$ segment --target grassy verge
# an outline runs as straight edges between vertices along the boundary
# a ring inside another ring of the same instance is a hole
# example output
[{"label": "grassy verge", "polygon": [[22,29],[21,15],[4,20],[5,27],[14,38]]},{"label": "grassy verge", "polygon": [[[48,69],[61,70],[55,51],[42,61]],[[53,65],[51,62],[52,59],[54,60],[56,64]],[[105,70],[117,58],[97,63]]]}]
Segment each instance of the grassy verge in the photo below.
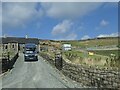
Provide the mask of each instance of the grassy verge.
[{"label": "grassy verge", "polygon": [[[89,55],[88,52],[77,51],[73,50],[75,51],[66,51],[62,52],[62,56],[66,58],[66,59],[68,63],[68,59],[71,63],[78,64],[79,64],[87,66],[93,66],[97,67],[95,66],[102,68],[106,67],[109,68],[115,68],[120,67],[120,61],[116,59],[115,61],[113,58],[109,57],[109,55],[112,51],[108,51],[108,53],[107,51],[102,54],[101,50],[98,54],[98,51],[97,53],[92,51],[94,54],[93,55]],[[53,63],[55,61],[53,61],[55,58],[55,53],[53,52],[49,52],[45,51],[47,52],[40,52],[43,54],[49,56],[50,61],[49,59],[50,63],[51,61],[52,60]],[[115,50],[114,53],[117,53]],[[101,56],[100,54],[101,52]],[[105,54],[109,54],[107,55]]]},{"label": "grassy verge", "polygon": [[110,66],[112,67],[116,67],[120,68],[120,50],[98,50],[94,51],[91,51],[97,54],[104,55],[104,56],[108,56],[110,59],[109,58],[110,62]]},{"label": "grassy verge", "polygon": [[119,61],[118,60],[114,60],[112,59],[108,56],[98,55],[99,54],[90,55],[86,52],[74,51],[66,51],[62,53],[67,57],[65,58],[69,59],[72,63],[86,65],[92,66],[105,67],[119,67],[120,65],[120,63],[118,64]]},{"label": "grassy verge", "polygon": [[[97,65],[100,66],[104,66],[105,62],[106,64],[106,59],[108,59],[108,57],[107,56],[103,56],[95,54],[94,55],[90,55],[86,52],[82,53],[84,52],[76,51],[64,51],[62,54],[62,56],[66,56],[64,57],[66,58],[72,62],[73,63],[78,64],[89,65],[93,66]],[[55,53],[53,52],[42,52],[40,53],[48,56],[49,56],[50,59],[53,60],[55,59]]]},{"label": "grassy verge", "polygon": [[109,56],[110,58],[111,54],[113,54],[117,57],[119,57],[120,55],[120,50],[93,50],[95,51],[91,51],[97,54],[104,55],[105,56]]},{"label": "grassy verge", "polygon": [[10,59],[15,56],[15,55],[17,52],[13,50],[9,51],[5,51],[0,53],[0,57],[5,58],[3,57],[8,57],[9,55]]},{"label": "grassy verge", "polygon": [[62,53],[69,57],[79,57],[84,58],[97,59],[101,58],[102,59],[107,59],[109,57],[107,56],[102,56],[97,54],[91,55],[88,54],[88,52],[74,51],[66,51]]},{"label": "grassy verge", "polygon": [[46,54],[52,59],[54,59],[55,54],[52,52],[46,52],[48,51],[44,52],[46,51],[40,53]]}]

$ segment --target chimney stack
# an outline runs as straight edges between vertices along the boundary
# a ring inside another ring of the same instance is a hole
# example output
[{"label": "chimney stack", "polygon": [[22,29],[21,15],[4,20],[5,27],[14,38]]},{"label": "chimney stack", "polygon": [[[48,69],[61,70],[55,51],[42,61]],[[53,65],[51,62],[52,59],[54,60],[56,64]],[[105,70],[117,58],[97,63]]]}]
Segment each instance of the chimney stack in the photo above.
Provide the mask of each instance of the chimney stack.
[{"label": "chimney stack", "polygon": [[28,35],[26,35],[25,37],[27,40],[28,36]]}]

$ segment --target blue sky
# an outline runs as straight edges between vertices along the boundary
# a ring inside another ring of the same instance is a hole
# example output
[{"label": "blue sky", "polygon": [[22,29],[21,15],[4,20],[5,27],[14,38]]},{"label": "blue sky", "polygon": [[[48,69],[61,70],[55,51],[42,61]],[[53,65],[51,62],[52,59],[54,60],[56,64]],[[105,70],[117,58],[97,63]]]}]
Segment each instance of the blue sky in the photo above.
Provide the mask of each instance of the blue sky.
[{"label": "blue sky", "polygon": [[117,3],[100,3],[102,2],[94,3],[92,2],[88,3],[80,3],[82,2],[76,3],[57,3],[53,2],[49,3],[45,2],[46,3],[32,3],[11,3],[6,2],[2,3],[2,35],[20,37],[25,37],[25,35],[28,35],[28,37],[33,37],[43,39],[65,40],[76,40],[92,38],[99,37],[107,37],[111,36],[113,37],[118,35],[118,8]]}]

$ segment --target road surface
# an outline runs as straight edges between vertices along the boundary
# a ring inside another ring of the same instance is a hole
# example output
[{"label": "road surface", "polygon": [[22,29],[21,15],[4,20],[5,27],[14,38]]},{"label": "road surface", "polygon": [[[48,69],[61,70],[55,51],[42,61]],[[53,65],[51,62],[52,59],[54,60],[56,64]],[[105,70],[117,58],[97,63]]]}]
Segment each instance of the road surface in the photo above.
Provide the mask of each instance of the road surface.
[{"label": "road surface", "polygon": [[55,68],[54,68],[47,62],[41,57],[39,55],[39,61],[33,62],[24,62],[24,58],[22,52],[21,54],[20,52],[19,57],[15,64],[13,69],[5,75],[0,77],[1,79],[2,77],[2,88],[72,88],[79,87],[80,89],[80,85],[78,83],[74,82],[68,78],[67,78],[59,71]]}]

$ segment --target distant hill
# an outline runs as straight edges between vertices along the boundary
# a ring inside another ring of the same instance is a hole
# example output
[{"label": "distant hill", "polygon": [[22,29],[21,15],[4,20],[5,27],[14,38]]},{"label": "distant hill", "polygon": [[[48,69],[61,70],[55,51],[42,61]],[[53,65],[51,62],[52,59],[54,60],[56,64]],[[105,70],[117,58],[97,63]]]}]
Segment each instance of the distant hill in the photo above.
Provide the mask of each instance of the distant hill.
[{"label": "distant hill", "polygon": [[78,40],[64,41],[66,40],[62,41],[61,40],[62,44],[64,43],[68,43],[73,45],[71,46],[82,47],[82,48],[89,47],[102,46],[116,45],[120,44],[118,42],[120,39],[120,37],[106,37],[102,38],[98,38],[83,40]]},{"label": "distant hill", "polygon": [[27,38],[15,37],[5,37],[7,38],[2,38],[2,43],[6,43],[14,41],[16,41],[20,43],[25,43],[29,42],[38,44],[40,42],[45,42],[43,41],[48,42],[57,42],[61,44],[68,43],[68,44],[72,44],[72,46],[79,47],[83,48],[88,47],[103,46],[116,45],[120,44],[118,42],[120,39],[120,37],[108,37],[98,38],[83,40],[61,40],[63,41],[57,40],[53,40],[43,39],[33,38],[29,38],[25,39]]}]

